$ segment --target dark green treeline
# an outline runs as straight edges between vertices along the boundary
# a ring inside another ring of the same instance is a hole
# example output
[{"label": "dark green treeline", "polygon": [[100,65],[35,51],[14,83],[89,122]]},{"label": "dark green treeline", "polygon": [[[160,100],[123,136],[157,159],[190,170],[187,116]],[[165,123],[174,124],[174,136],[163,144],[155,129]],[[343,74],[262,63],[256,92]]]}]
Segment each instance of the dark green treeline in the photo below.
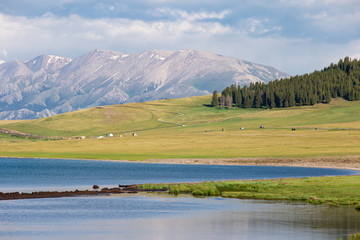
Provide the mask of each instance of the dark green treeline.
[{"label": "dark green treeline", "polygon": [[262,108],[287,107],[309,105],[313,105],[317,103],[329,103],[331,99],[339,97],[351,101],[360,100],[360,61],[356,59],[351,60],[348,56],[343,61],[341,58],[338,64],[332,64],[321,71],[316,71],[310,74],[306,74],[301,76],[296,76],[286,79],[271,81],[267,84],[261,83],[252,83],[248,86],[241,87],[235,85],[225,88],[222,92],[220,99],[218,99],[216,90],[214,92],[211,104],[213,107],[230,108],[233,106],[244,108]]}]

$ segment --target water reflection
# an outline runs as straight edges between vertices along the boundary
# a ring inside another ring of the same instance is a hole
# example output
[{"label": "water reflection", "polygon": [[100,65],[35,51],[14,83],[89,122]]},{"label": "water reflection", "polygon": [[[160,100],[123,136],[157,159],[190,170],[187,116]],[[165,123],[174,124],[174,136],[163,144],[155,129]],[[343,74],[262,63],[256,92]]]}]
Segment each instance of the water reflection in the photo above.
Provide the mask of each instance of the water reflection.
[{"label": "water reflection", "polygon": [[360,213],[351,208],[332,208],[325,206],[317,206],[279,202],[210,198],[200,199],[189,197],[172,198],[149,195],[125,196],[124,197],[114,196],[108,197],[45,199],[6,201],[0,202],[0,239],[9,239],[105,239],[193,239],[275,239],[313,239],[337,239],[342,236],[345,240],[347,234],[360,231]]}]

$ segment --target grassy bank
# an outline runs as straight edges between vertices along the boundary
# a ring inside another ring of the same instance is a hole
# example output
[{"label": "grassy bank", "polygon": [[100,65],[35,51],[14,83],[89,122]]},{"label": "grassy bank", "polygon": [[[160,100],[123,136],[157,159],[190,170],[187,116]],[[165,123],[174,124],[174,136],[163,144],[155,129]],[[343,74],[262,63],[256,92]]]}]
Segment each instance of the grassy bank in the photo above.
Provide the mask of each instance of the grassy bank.
[{"label": "grassy bank", "polygon": [[355,176],[319,177],[313,177],[294,179],[255,180],[247,181],[228,181],[212,182],[192,183],[170,184],[144,184],[139,187],[147,189],[159,188],[157,189],[165,188],[169,189],[169,193],[173,194],[188,193],[197,196],[221,196],[227,198],[252,199],[302,201],[314,204],[327,204],[335,206],[353,206],[360,210],[360,176]]}]

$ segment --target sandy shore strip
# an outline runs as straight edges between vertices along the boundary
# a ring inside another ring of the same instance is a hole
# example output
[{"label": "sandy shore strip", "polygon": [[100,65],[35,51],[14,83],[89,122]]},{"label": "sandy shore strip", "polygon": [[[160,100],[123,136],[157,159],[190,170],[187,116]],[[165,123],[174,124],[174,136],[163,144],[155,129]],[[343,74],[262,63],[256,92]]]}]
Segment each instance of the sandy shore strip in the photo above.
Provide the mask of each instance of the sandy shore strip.
[{"label": "sandy shore strip", "polygon": [[339,168],[344,169],[355,170],[360,171],[360,156],[348,156],[344,157],[323,157],[301,158],[273,158],[275,157],[267,158],[242,158],[244,157],[236,158],[208,158],[186,159],[149,159],[140,162],[150,163],[183,164],[192,164],[215,165],[236,165],[259,166],[278,166],[301,167],[324,168]]}]

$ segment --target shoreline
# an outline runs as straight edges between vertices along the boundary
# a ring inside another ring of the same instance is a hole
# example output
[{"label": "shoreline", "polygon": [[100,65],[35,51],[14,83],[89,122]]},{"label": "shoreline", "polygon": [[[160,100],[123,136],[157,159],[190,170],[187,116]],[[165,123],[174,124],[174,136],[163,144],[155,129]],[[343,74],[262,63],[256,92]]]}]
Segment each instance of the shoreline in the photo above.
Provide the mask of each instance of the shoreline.
[{"label": "shoreline", "polygon": [[92,190],[84,190],[64,191],[42,191],[26,193],[27,192],[10,192],[6,193],[0,192],[0,201],[9,200],[37,199],[48,198],[76,197],[77,196],[97,196],[113,194],[135,194],[141,192],[163,192],[166,190],[160,189],[143,189],[139,188],[139,183],[134,185],[119,185],[119,187],[111,188],[104,187],[104,188],[98,190],[99,186],[95,185]]},{"label": "shoreline", "polygon": [[142,161],[136,161],[139,162],[150,163],[173,164],[181,164],[222,165],[252,166],[268,166],[291,167],[300,167],[319,168],[323,168],[344,169],[349,170],[360,171],[360,156],[348,156],[344,157],[319,157],[297,158],[283,158],[269,157],[263,158],[259,157],[253,158],[248,157],[232,158],[208,158],[200,159],[202,158],[192,159],[149,159]]},{"label": "shoreline", "polygon": [[[347,157],[327,157],[305,158],[217,158],[195,159],[183,158],[185,159],[151,159],[134,161],[126,160],[77,159],[70,158],[66,159],[60,158],[55,158],[58,159],[68,160],[99,161],[123,162],[132,163],[166,164],[200,165],[217,165],[250,166],[263,166],[296,167],[324,168],[335,169],[342,169],[354,171],[358,172],[350,175],[360,175],[360,156],[349,156]],[[109,194],[131,193],[144,192],[152,192],[159,191],[159,189],[140,189],[139,186],[143,184],[135,184],[133,185],[119,185],[119,188],[104,188],[100,190],[90,190],[60,191],[36,192],[26,193],[12,192],[4,193],[0,192],[0,200],[30,199],[33,198],[52,198],[63,197],[86,196]],[[56,159],[54,158],[24,158],[27,159]],[[0,157],[1,158],[21,158],[23,157]],[[189,183],[177,183],[178,184],[191,184]],[[176,183],[168,184],[169,185],[177,184]],[[200,183],[192,183],[195,184],[202,184]]]},{"label": "shoreline", "polygon": [[91,159],[69,158],[36,157],[16,157],[0,156],[0,158],[14,158],[37,159],[53,159],[74,160],[97,161],[125,162],[132,163],[140,163],[163,164],[172,164],[195,165],[223,165],[246,166],[268,166],[291,167],[325,168],[341,169],[357,171],[360,171],[360,156],[345,156],[323,157],[290,158],[278,157],[249,157],[227,158],[190,158],[158,159],[134,160],[101,159]]}]

